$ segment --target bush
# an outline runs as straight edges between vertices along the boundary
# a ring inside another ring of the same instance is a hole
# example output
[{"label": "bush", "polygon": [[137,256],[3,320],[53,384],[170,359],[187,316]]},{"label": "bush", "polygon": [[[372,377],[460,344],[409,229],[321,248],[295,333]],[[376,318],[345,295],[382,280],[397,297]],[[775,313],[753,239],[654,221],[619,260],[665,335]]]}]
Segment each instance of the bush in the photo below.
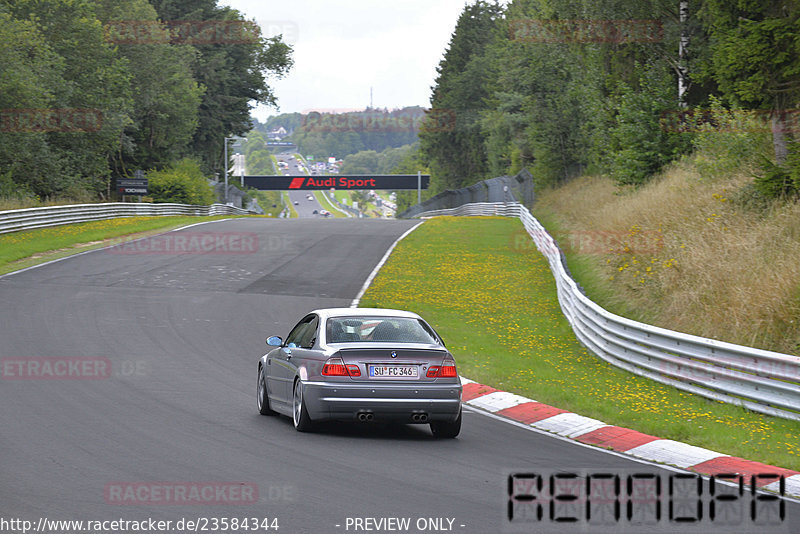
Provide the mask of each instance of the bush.
[{"label": "bush", "polygon": [[800,195],[800,142],[789,143],[787,160],[780,164],[773,163],[769,158],[763,158],[760,172],[756,175],[755,184],[756,189],[767,198],[782,198]]},{"label": "bush", "polygon": [[762,195],[768,198],[781,198],[797,192],[797,186],[793,181],[787,168],[782,165],[777,165],[768,160],[764,160],[761,170],[761,173],[757,176],[754,184],[757,191]]},{"label": "bush", "polygon": [[15,182],[12,176],[12,171],[9,170],[5,173],[0,174],[0,197],[4,198],[21,200],[26,199],[38,199],[29,189],[26,185]]},{"label": "bush", "polygon": [[688,125],[697,132],[693,140],[693,145],[697,152],[695,163],[700,174],[705,178],[712,178],[745,169],[754,169],[762,159],[769,156],[771,149],[771,137],[768,125],[764,124],[763,117],[746,110],[725,108],[718,98],[712,96],[710,109],[706,112],[692,114],[693,124]]},{"label": "bush", "polygon": [[213,191],[196,160],[186,158],[162,170],[148,172],[149,186],[150,195],[155,202],[169,202],[202,205],[211,205],[216,199]]}]

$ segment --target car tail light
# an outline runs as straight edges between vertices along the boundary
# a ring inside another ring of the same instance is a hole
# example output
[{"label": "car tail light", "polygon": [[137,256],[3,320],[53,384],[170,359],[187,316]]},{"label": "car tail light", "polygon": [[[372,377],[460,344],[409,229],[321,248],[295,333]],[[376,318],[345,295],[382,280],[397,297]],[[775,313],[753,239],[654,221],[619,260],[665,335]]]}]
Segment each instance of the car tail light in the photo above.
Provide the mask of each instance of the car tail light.
[{"label": "car tail light", "polygon": [[357,364],[349,364],[345,365],[341,357],[332,357],[327,360],[323,366],[322,371],[322,376],[345,376],[360,377],[361,373]]},{"label": "car tail light", "polygon": [[327,359],[323,366],[322,371],[322,376],[349,376],[347,368],[344,364],[342,359],[337,357]]},{"label": "car tail light", "polygon": [[441,377],[448,377],[452,378],[457,376],[456,363],[452,360],[445,360],[440,370],[439,375]]},{"label": "car tail light", "polygon": [[455,362],[452,360],[445,360],[441,366],[431,366],[426,373],[426,377],[431,378],[451,378],[457,376],[457,372]]}]

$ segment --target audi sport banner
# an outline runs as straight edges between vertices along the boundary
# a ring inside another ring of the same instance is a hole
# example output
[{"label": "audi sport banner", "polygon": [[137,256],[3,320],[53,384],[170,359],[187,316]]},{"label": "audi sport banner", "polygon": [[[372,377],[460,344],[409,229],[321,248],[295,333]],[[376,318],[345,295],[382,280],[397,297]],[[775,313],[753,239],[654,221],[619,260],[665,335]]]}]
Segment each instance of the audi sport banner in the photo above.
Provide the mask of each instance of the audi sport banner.
[{"label": "audi sport banner", "polygon": [[[329,176],[299,175],[269,176],[244,176],[244,185],[261,190],[325,190],[329,189],[360,190],[405,190],[418,189],[418,175],[394,175],[333,175]],[[430,175],[421,175],[421,189],[427,189],[430,181]]]}]

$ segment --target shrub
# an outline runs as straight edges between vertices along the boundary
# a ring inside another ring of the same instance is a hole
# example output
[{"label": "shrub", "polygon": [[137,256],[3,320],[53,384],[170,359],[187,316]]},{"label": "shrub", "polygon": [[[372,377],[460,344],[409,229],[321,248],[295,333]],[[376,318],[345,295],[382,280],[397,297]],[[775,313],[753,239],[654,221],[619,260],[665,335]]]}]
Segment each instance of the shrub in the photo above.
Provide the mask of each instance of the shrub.
[{"label": "shrub", "polygon": [[148,172],[150,195],[155,202],[170,202],[203,205],[210,205],[216,200],[213,191],[196,160],[186,158],[162,170]]},{"label": "shrub", "polygon": [[782,164],[774,163],[768,158],[764,157],[759,170],[756,175],[755,188],[764,196],[768,198],[782,198],[800,195],[800,143],[791,141],[788,145],[788,154],[786,159]]},{"label": "shrub", "polygon": [[36,198],[25,185],[22,185],[15,182],[12,177],[12,171],[9,170],[5,173],[0,174],[0,198],[14,199],[16,200],[29,199]]},{"label": "shrub", "polygon": [[695,164],[701,176],[705,178],[712,178],[742,170],[754,170],[761,160],[769,156],[771,148],[769,126],[764,124],[763,116],[747,110],[725,108],[718,98],[711,96],[710,101],[710,109],[706,112],[697,115],[702,122],[693,124],[692,129],[697,131],[692,142],[697,153]]}]

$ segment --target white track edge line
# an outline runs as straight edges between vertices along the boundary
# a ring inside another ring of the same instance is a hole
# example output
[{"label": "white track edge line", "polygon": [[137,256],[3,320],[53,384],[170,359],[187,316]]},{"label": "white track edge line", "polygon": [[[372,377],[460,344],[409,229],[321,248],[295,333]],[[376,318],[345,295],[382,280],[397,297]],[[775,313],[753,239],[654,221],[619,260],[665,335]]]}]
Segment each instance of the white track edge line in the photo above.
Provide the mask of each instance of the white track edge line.
[{"label": "white track edge line", "polygon": [[[0,275],[0,279],[2,279],[31,270],[80,256],[91,253],[109,249],[119,245],[119,242],[114,244],[85,251],[79,252],[60,258],[55,259]],[[225,221],[236,220],[229,218],[211,221],[204,221],[176,228],[148,236],[138,238],[129,242],[134,242],[173,232],[182,230],[196,226]],[[123,238],[126,236],[122,235],[117,238]],[[116,238],[108,238],[111,239],[118,239]]]}]

